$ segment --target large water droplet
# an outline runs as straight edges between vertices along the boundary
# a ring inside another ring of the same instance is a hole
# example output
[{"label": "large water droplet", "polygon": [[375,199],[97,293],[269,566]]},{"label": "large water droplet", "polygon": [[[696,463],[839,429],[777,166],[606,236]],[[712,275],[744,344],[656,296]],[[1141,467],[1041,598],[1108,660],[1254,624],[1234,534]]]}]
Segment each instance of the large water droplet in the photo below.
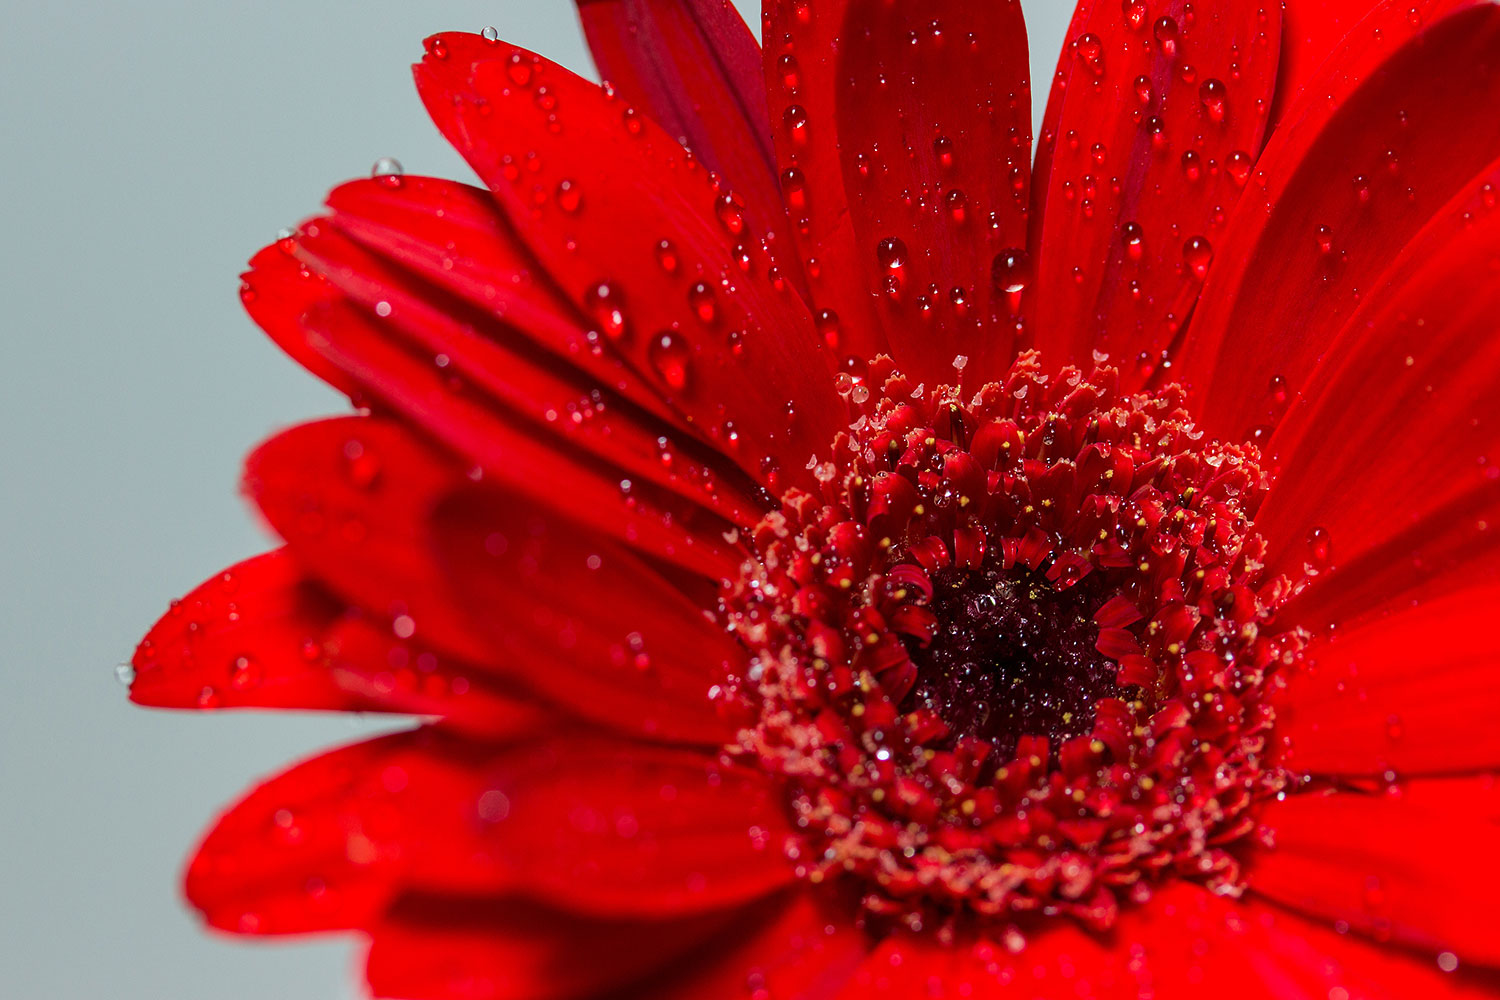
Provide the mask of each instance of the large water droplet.
[{"label": "large water droplet", "polygon": [[624,337],[627,331],[627,323],[624,311],[624,293],[608,281],[600,281],[588,289],[585,295],[586,306],[604,334],[612,340],[618,341]]},{"label": "large water droplet", "polygon": [[1211,78],[1204,81],[1201,85],[1199,91],[1201,103],[1207,116],[1211,120],[1215,122],[1222,122],[1226,119],[1228,112],[1228,93],[1227,88],[1221,80]]},{"label": "large water droplet", "polygon": [[370,173],[372,178],[389,187],[400,187],[404,171],[400,162],[394,158],[389,156],[379,158],[372,166]]}]

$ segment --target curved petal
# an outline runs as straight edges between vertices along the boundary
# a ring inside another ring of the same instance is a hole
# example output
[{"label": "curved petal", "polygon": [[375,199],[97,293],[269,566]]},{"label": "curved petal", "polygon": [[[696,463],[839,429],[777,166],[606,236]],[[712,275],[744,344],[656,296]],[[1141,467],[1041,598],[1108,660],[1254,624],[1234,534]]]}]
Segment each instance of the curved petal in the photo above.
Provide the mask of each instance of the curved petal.
[{"label": "curved petal", "polygon": [[579,1000],[624,989],[663,966],[674,964],[710,945],[717,934],[757,913],[753,907],[667,920],[615,920],[581,917],[524,899],[471,899],[411,895],[397,901],[372,930],[365,977],[374,995],[425,1000]]},{"label": "curved petal", "polygon": [[498,340],[487,318],[425,286],[416,283],[398,266],[389,265],[336,232],[321,219],[304,225],[293,238],[295,257],[357,308],[376,320],[390,342],[407,346],[425,363],[429,361],[463,390],[493,406],[499,416],[536,436],[555,438],[559,452],[576,448],[594,461],[616,465],[624,477],[656,484],[735,523],[754,523],[762,507],[731,462],[629,404],[595,382],[533,356],[524,340],[518,345]]},{"label": "curved petal", "polygon": [[[1320,99],[1316,85],[1317,79],[1351,64],[1359,48],[1379,41],[1385,29],[1384,9],[1395,5],[1374,0],[1287,0],[1283,5],[1283,34],[1281,68],[1278,76],[1276,97],[1272,110],[1272,128],[1279,127],[1284,117],[1296,117],[1303,102]],[[1411,29],[1471,0],[1404,0],[1399,5]],[[1375,19],[1365,23],[1367,16]]]},{"label": "curved petal", "polygon": [[1500,875],[1492,861],[1500,847],[1500,783],[1487,775],[1479,778],[1419,779],[1380,793],[1341,792],[1294,794],[1267,807],[1263,819],[1275,846],[1255,855],[1247,875],[1252,890],[1305,913],[1345,924],[1380,941],[1393,940],[1431,954],[1450,952],[1462,963],[1500,965],[1500,942],[1493,933],[1493,902],[1500,890]]},{"label": "curved petal", "polygon": [[1112,355],[1128,382],[1138,383],[1158,365],[1194,307],[1227,214],[1239,199],[1264,136],[1278,62],[1280,28],[1279,5],[1234,2],[1145,4],[1090,0],[1079,6],[1050,96],[1037,162],[1037,205],[1030,250],[1036,269],[1026,308],[1031,337],[1053,364],[1092,365],[1095,350]]},{"label": "curved petal", "polygon": [[1394,608],[1382,617],[1356,622],[1315,640],[1304,652],[1304,665],[1288,678],[1283,707],[1278,708],[1276,735],[1289,745],[1283,763],[1297,771],[1317,774],[1377,776],[1391,772],[1406,776],[1470,772],[1500,767],[1500,636],[1487,624],[1500,600],[1500,583],[1490,582],[1410,606]]},{"label": "curved petal", "polygon": [[[726,177],[732,190],[744,201],[746,216],[755,232],[785,234],[786,218],[777,181],[759,44],[733,5],[725,0],[576,0],[582,22],[599,73],[625,99],[646,112],[712,170]],[[782,263],[800,271],[794,254]]]},{"label": "curved petal", "polygon": [[816,314],[818,330],[843,367],[859,364],[889,350],[884,327],[863,281],[865,258],[858,251],[844,184],[835,102],[838,55],[850,0],[825,0],[816,4],[799,0],[765,0],[763,7],[763,67],[783,199],[789,211],[794,243],[803,260],[809,286],[809,304]]},{"label": "curved petal", "polygon": [[447,306],[467,306],[471,323],[502,349],[533,367],[551,363],[565,373],[574,369],[639,410],[691,434],[692,429],[615,354],[597,349],[598,331],[590,331],[591,320],[568,300],[525,249],[487,190],[438,178],[408,175],[352,180],[333,189],[324,200],[331,214],[320,220],[325,230],[345,236],[401,275],[398,284],[420,289]]},{"label": "curved petal", "polygon": [[186,895],[213,926],[242,933],[277,934],[372,925],[393,900],[408,892],[476,897],[520,893],[585,914],[645,919],[711,911],[768,896],[792,878],[780,848],[787,829],[771,791],[758,775],[723,767],[704,754],[560,732],[545,742],[508,747],[485,744],[428,727],[335,750],[301,764],[257,788],[222,816],[205,838],[186,873]]},{"label": "curved petal", "polygon": [[416,68],[417,85],[436,124],[488,184],[505,214],[564,291],[599,320],[604,339],[671,403],[746,470],[771,485],[812,480],[804,466],[848,418],[833,388],[830,359],[819,343],[811,318],[787,280],[768,273],[770,261],[747,226],[742,206],[655,124],[587,81],[532,53],[461,33],[429,39],[428,54]]},{"label": "curved petal", "polygon": [[446,600],[441,569],[434,561],[427,534],[427,518],[438,502],[467,479],[457,467],[394,422],[376,418],[344,417],[303,424],[281,433],[259,446],[247,459],[243,488],[286,542],[296,563],[349,601],[389,623],[399,617],[402,637],[420,633],[421,639],[470,660],[488,659],[492,648]]},{"label": "curved petal", "polygon": [[[325,278],[295,260],[296,241],[291,238],[256,255],[246,279],[246,304],[255,321],[291,353],[311,352],[358,386],[354,401],[396,414],[469,464],[470,477],[488,475],[521,493],[542,496],[581,522],[631,538],[633,544],[716,579],[738,562],[714,557],[714,540],[727,526],[722,520],[646,482],[623,489],[618,468],[580,453],[551,431],[536,432],[509,412],[497,412],[493,401],[446,372],[445,357],[415,352],[393,335],[377,307],[368,310],[351,302]],[[697,531],[703,533],[703,544],[692,543]]]},{"label": "curved petal", "polygon": [[626,725],[645,737],[719,745],[734,739],[735,723],[719,714],[712,689],[743,669],[746,653],[736,641],[707,618],[703,609],[663,576],[624,547],[572,525],[548,509],[477,489],[453,497],[432,514],[434,551],[444,568],[444,595],[500,652],[494,658],[509,675],[582,715],[615,726]]},{"label": "curved petal", "polygon": [[336,684],[324,654],[323,639],[345,613],[345,605],[325,589],[307,579],[299,564],[282,549],[246,560],[205,581],[172,606],[141,642],[132,660],[131,701],[153,707],[184,708],[290,708],[359,711],[378,707],[376,700],[357,697]]},{"label": "curved petal", "polygon": [[1301,116],[1278,131],[1265,151],[1246,197],[1232,218],[1172,378],[1189,384],[1197,422],[1216,437],[1246,437],[1284,397],[1301,392],[1311,370],[1362,296],[1382,273],[1393,254],[1500,152],[1500,49],[1500,8],[1484,3],[1424,25],[1414,36],[1404,20],[1408,5],[1396,3],[1382,13],[1390,26],[1365,24],[1377,38],[1352,66],[1343,62],[1315,85],[1328,99],[1309,102]]},{"label": "curved petal", "polygon": [[978,356],[976,368],[1003,369],[1014,355],[1014,324],[1003,296],[992,292],[991,267],[998,254],[1025,246],[1031,152],[1031,107],[1026,30],[1018,0],[976,4],[962,0],[892,3],[887,0],[853,0],[847,6],[838,62],[835,106],[843,172],[858,261],[896,363],[915,381],[956,381],[955,356]]},{"label": "curved petal", "polygon": [[1494,336],[1493,316],[1500,303],[1500,212],[1484,208],[1486,182],[1474,186],[1475,206],[1464,197],[1393,264],[1388,280],[1372,288],[1369,303],[1356,312],[1307,379],[1305,391],[1270,440],[1280,469],[1256,522],[1269,544],[1268,569],[1297,577],[1310,568],[1316,576],[1282,613],[1285,621],[1318,627],[1408,604],[1415,596],[1480,585],[1500,572],[1491,525],[1500,517],[1500,419],[1493,404],[1493,387],[1500,374],[1500,343]]}]

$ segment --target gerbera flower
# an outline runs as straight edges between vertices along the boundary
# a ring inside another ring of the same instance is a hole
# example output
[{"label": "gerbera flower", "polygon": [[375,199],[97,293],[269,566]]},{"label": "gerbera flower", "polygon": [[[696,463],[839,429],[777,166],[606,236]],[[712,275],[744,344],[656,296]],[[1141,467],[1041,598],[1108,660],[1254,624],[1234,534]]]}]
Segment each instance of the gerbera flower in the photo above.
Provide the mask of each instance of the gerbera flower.
[{"label": "gerbera flower", "polygon": [[220,818],[187,869],[187,895],[212,926],[248,935],[350,930],[369,936],[369,988],[396,997],[1429,997],[1489,995],[1500,989],[1500,807],[1494,602],[1500,595],[1500,335],[1500,8],[1483,2],[1084,1],[1070,26],[1033,165],[1025,29],[1015,0],[767,0],[761,47],[720,0],[593,0],[580,6],[604,88],[486,33],[432,36],[415,74],[427,110],[486,187],[381,172],[335,189],[325,212],[254,257],[241,293],[252,316],[295,358],[350,396],[357,413],[280,433],[250,456],[245,489],[286,544],[206,582],[168,612],[139,648],[132,698],[147,705],[392,711],[428,717],[421,727],[317,756],[258,787]]}]

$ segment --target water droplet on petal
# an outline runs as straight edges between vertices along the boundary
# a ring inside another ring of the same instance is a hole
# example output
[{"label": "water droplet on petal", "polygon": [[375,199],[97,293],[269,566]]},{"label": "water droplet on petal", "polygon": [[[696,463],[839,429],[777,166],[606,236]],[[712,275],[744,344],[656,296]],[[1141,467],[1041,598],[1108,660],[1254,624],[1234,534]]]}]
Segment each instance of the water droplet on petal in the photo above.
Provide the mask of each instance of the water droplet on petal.
[{"label": "water droplet on petal", "polygon": [[1144,245],[1144,239],[1142,227],[1137,222],[1127,222],[1122,227],[1121,232],[1122,240],[1128,257],[1132,260],[1139,260],[1143,257]]},{"label": "water droplet on petal", "polygon": [[1207,239],[1201,236],[1194,236],[1185,242],[1183,252],[1183,260],[1189,271],[1196,279],[1203,280],[1206,276],[1213,254],[1212,246]]},{"label": "water droplet on petal", "polygon": [[403,168],[400,162],[392,157],[381,157],[371,166],[370,177],[390,187],[400,187],[402,182]]},{"label": "water droplet on petal", "polygon": [[1105,70],[1103,45],[1098,36],[1091,33],[1087,33],[1080,36],[1075,43],[1075,52],[1077,57],[1094,76],[1099,77],[1103,75]]},{"label": "water droplet on petal", "polygon": [[114,674],[117,681],[121,684],[127,687],[131,686],[134,682],[136,677],[136,671],[134,666],[129,663],[124,663],[116,666],[114,670]]},{"label": "water droplet on petal", "polygon": [[1207,116],[1214,122],[1223,122],[1227,116],[1228,110],[1228,92],[1224,83],[1220,80],[1211,78],[1206,80],[1201,84],[1199,92],[1202,105]]},{"label": "water droplet on petal", "polygon": [[891,237],[880,241],[876,248],[877,261],[882,268],[892,272],[900,272],[905,266],[907,262],[907,247],[900,238]]},{"label": "water droplet on petal", "polygon": [[681,336],[671,331],[663,331],[652,340],[649,350],[649,359],[653,368],[666,384],[673,390],[680,391],[686,387],[689,377],[689,346]]},{"label": "water droplet on petal", "polygon": [[703,282],[697,282],[689,291],[689,303],[700,322],[710,325],[717,321],[717,306],[714,292],[711,286]]},{"label": "water droplet on petal", "polygon": [[1235,184],[1243,186],[1248,180],[1253,166],[1253,160],[1247,152],[1237,150],[1230,153],[1225,160],[1226,170]]},{"label": "water droplet on petal", "polygon": [[481,36],[486,42],[497,43],[500,37],[498,29],[492,25],[487,25],[481,31]]},{"label": "water droplet on petal", "polygon": [[1322,527],[1314,527],[1309,533],[1307,541],[1308,553],[1308,562],[1314,569],[1321,570],[1327,569],[1331,562],[1331,541],[1328,531]]},{"label": "water droplet on petal", "polygon": [[575,214],[581,209],[582,194],[576,182],[570,179],[564,179],[558,182],[556,196],[558,205],[566,213]]},{"label": "water droplet on petal", "polygon": [[1030,280],[1031,259],[1026,249],[1010,248],[999,252],[992,263],[992,276],[995,289],[1010,295],[1019,295],[1027,286]]},{"label": "water droplet on petal", "polygon": [[1175,19],[1169,16],[1163,16],[1156,21],[1153,26],[1153,34],[1160,46],[1163,53],[1169,57],[1175,55],[1176,51],[1179,32],[1179,28]]},{"label": "water droplet on petal", "polygon": [[675,245],[669,239],[662,239],[658,244],[655,250],[655,255],[658,263],[662,270],[669,274],[674,274],[679,268],[679,258]]},{"label": "water droplet on petal", "polygon": [[585,303],[590,313],[599,324],[603,333],[612,340],[618,341],[624,337],[627,331],[627,322],[623,311],[624,305],[624,297],[621,291],[608,281],[601,281],[589,288],[585,295]]}]

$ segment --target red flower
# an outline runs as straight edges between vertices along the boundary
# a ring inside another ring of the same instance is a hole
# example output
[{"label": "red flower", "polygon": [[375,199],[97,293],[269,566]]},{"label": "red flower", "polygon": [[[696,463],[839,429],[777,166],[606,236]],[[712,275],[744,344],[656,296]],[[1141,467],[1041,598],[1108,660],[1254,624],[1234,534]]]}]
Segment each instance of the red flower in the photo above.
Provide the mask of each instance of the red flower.
[{"label": "red flower", "polygon": [[1085,0],[1074,17],[1032,169],[1025,29],[1015,0],[767,0],[763,54],[730,8],[715,0],[593,0],[580,6],[605,89],[489,35],[431,37],[415,77],[430,114],[489,188],[388,173],[335,189],[327,212],[255,257],[242,290],[249,312],[292,356],[350,396],[359,412],[281,433],[250,456],[245,486],[286,547],[231,568],[178,603],[140,646],[131,697],[146,705],[384,710],[432,717],[419,728],[319,756],[260,786],[219,820],[187,871],[187,895],[213,926],[252,935],[352,929],[369,935],[371,990],[398,997],[1434,997],[1494,995],[1499,964],[1500,688],[1495,675],[1500,523],[1500,210],[1500,6],[1454,0],[1384,2]]}]

